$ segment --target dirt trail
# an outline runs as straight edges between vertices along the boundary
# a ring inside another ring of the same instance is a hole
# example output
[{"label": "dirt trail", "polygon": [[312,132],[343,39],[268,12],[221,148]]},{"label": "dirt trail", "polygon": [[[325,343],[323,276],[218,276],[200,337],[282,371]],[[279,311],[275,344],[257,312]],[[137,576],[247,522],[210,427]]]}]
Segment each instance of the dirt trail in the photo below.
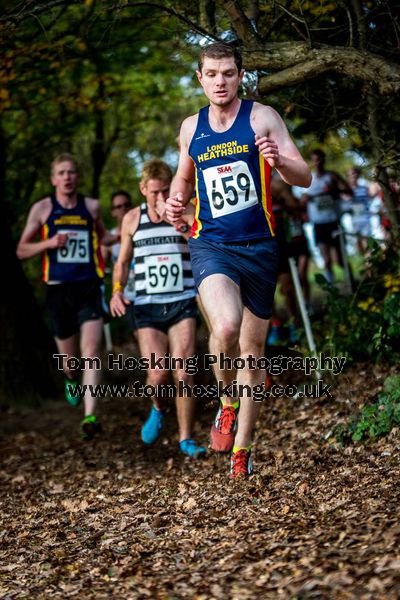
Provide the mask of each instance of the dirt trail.
[{"label": "dirt trail", "polygon": [[[121,399],[102,401],[103,436],[91,443],[81,442],[76,434],[80,413],[59,401],[37,411],[3,414],[0,430],[1,469],[0,598],[37,600],[59,598],[207,600],[214,598],[244,600],[255,598],[395,599],[400,597],[399,434],[367,447],[355,446],[342,450],[323,438],[327,431],[353,409],[355,374],[341,376],[335,400],[275,400],[264,406],[253,454],[258,472],[246,483],[228,480],[228,458],[210,454],[206,461],[194,462],[179,455],[173,413],[168,416],[165,433],[155,447],[146,451],[139,443],[140,427],[148,409],[144,402]],[[198,438],[206,440],[215,406],[201,406]],[[378,373],[357,383],[357,399],[379,387],[382,377]]]}]

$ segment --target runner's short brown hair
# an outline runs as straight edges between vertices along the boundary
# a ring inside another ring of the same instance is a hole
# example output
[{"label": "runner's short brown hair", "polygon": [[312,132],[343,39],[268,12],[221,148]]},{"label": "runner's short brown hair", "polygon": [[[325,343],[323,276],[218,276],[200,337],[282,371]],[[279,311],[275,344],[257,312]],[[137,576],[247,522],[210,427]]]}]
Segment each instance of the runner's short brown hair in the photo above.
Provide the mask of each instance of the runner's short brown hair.
[{"label": "runner's short brown hair", "polygon": [[163,161],[160,159],[154,158],[149,160],[144,163],[141,176],[141,180],[142,184],[146,185],[149,180],[159,180],[167,182],[171,182],[173,174],[169,166]]},{"label": "runner's short brown hair", "polygon": [[69,161],[73,163],[77,172],[79,172],[79,169],[77,161],[73,155],[69,153],[61,153],[55,157],[51,164],[51,174],[55,173],[54,172],[54,168],[59,164],[63,162]]},{"label": "runner's short brown hair", "polygon": [[200,54],[198,63],[198,67],[201,72],[204,60],[205,57],[215,59],[219,59],[233,57],[239,73],[241,72],[242,68],[242,57],[240,52],[238,48],[232,45],[225,42],[216,42],[203,48]]}]

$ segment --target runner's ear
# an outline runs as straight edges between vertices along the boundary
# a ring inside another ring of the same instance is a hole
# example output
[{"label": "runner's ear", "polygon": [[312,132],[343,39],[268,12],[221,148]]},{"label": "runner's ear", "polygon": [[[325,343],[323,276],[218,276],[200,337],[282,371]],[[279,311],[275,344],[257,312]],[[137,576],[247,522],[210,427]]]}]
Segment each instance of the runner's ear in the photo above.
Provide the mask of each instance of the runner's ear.
[{"label": "runner's ear", "polygon": [[142,194],[142,195],[146,196],[146,184],[144,182],[140,181],[139,186],[140,191]]}]

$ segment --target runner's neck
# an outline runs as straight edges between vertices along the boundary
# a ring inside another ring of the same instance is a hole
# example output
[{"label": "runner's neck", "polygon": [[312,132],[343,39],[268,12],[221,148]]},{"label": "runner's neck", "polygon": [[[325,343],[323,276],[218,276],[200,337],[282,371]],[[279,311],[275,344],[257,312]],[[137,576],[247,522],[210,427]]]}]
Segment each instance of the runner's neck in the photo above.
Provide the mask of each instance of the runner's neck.
[{"label": "runner's neck", "polygon": [[78,196],[76,191],[72,194],[66,194],[60,193],[56,191],[55,195],[56,195],[57,202],[64,208],[66,209],[70,209],[75,208],[78,202]]},{"label": "runner's neck", "polygon": [[157,224],[163,221],[162,217],[158,214],[155,208],[148,203],[147,204],[147,211],[149,219],[152,223]]},{"label": "runner's neck", "polygon": [[209,122],[212,129],[218,132],[222,133],[226,131],[231,127],[235,120],[239,112],[241,104],[241,101],[237,96],[229,105],[225,106],[221,106],[210,104],[209,113]]}]

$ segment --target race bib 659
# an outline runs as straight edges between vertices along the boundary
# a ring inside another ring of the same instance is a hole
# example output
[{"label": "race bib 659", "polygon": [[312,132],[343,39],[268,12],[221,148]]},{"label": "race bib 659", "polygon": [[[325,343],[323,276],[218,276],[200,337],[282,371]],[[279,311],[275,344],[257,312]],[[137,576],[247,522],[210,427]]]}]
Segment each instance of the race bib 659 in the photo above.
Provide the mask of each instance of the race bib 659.
[{"label": "race bib 659", "polygon": [[259,203],[253,178],[246,162],[242,161],[238,161],[224,165],[212,167],[203,170],[203,175],[206,187],[211,211],[213,218],[216,218],[240,211]]}]

